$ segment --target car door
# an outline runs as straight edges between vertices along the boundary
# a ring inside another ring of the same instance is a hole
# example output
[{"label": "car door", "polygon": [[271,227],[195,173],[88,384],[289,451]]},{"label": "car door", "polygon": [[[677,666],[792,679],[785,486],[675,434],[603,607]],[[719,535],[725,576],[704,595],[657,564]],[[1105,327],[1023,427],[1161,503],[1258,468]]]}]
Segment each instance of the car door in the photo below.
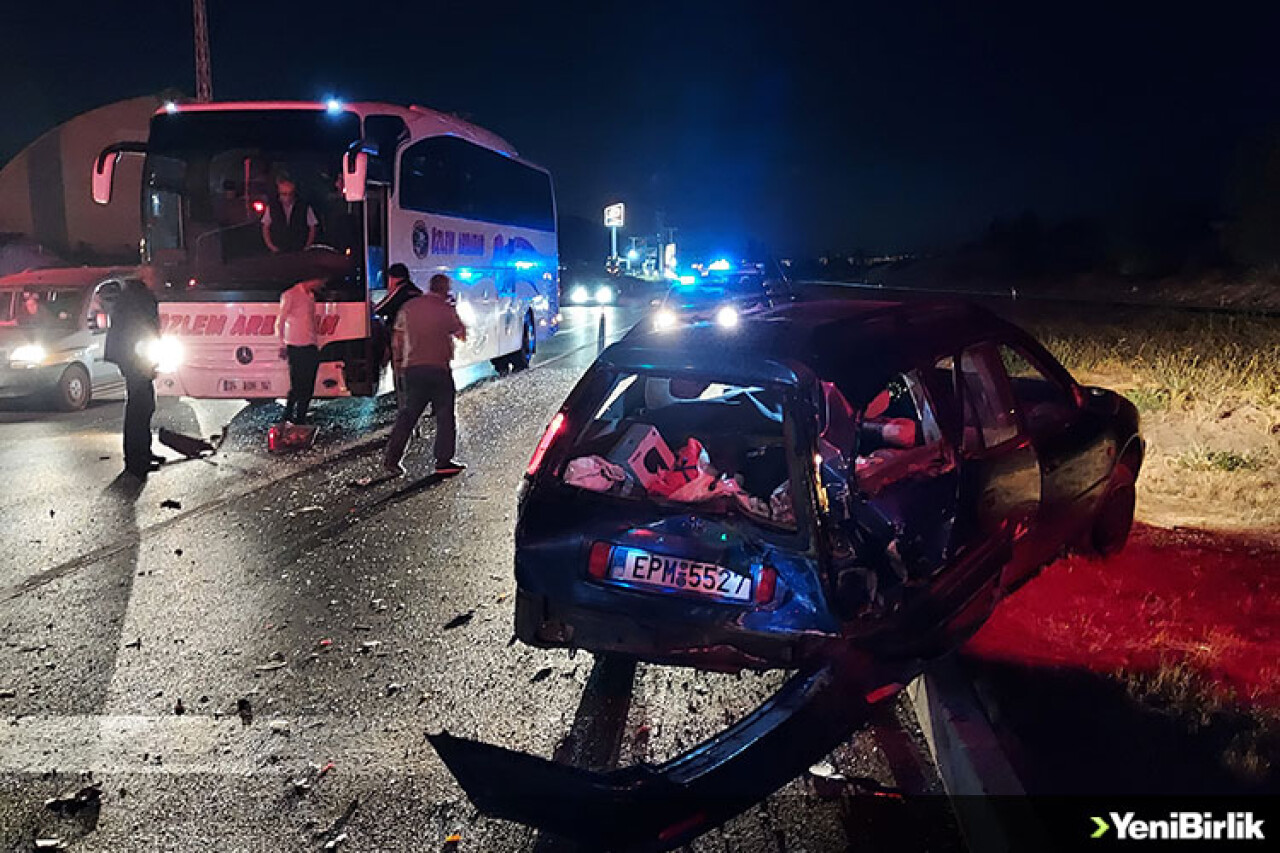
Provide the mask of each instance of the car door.
[{"label": "car door", "polygon": [[1001,586],[1006,588],[1039,564],[1045,557],[1045,546],[1038,529],[1042,497],[1042,475],[1037,454],[1015,410],[1012,394],[995,346],[989,342],[979,342],[963,349],[955,365],[955,385],[963,434],[960,444],[962,476],[961,499],[963,529],[957,535],[969,539],[963,544],[976,550],[992,549],[1005,552]]},{"label": "car door", "polygon": [[1079,405],[1073,386],[1061,366],[1049,363],[1051,357],[1024,342],[1001,341],[999,347],[1001,365],[1008,378],[1014,403],[1039,458],[1042,474],[1041,524],[1044,534],[1054,539],[1058,547],[1069,542],[1089,523],[1092,510],[1102,493],[1116,454],[1115,440],[1096,413]]}]

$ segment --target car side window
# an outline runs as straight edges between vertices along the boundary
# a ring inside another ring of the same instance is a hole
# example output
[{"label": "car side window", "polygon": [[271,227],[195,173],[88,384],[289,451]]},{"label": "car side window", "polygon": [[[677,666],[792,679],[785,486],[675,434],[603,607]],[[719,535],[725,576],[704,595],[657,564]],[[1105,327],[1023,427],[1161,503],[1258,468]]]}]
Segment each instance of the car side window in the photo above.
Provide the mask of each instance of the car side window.
[{"label": "car side window", "polygon": [[965,450],[972,453],[980,448],[975,439],[981,438],[981,448],[996,448],[1018,436],[1019,428],[1013,399],[997,351],[987,343],[967,348],[961,355],[960,363],[963,388],[965,431]]},{"label": "car side window", "polygon": [[857,481],[864,492],[874,494],[895,483],[911,478],[936,476],[954,467],[952,456],[939,428],[935,409],[917,372],[911,371],[895,376],[867,405],[860,414],[858,422],[858,447],[855,465]]},{"label": "car side window", "polygon": [[1058,381],[1045,373],[1023,352],[1009,344],[1002,344],[999,349],[1001,360],[1009,378],[1013,397],[1030,430],[1033,434],[1051,426],[1067,422],[1076,409],[1072,393]]}]

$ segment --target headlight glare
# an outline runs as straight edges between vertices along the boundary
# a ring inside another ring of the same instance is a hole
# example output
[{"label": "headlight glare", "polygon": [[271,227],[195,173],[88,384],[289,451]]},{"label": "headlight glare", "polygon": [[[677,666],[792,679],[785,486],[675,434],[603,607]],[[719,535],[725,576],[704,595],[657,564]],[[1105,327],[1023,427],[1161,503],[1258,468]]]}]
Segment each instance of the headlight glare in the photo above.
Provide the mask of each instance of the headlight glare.
[{"label": "headlight glare", "polygon": [[570,301],[576,304],[587,303],[590,299],[589,291],[583,286],[579,285],[572,288],[569,295]]},{"label": "headlight glare", "polygon": [[595,301],[599,304],[609,304],[613,302],[614,296],[613,290],[608,285],[602,285],[596,290],[595,297]]},{"label": "headlight glare", "polygon": [[733,306],[723,306],[716,312],[715,319],[717,324],[723,328],[730,329],[736,328],[739,322],[739,313]]},{"label": "headlight glare", "polygon": [[28,344],[19,346],[12,351],[9,357],[11,362],[32,365],[38,365],[43,363],[47,357],[47,352],[44,347],[37,344]]},{"label": "headlight glare", "polygon": [[678,317],[674,311],[668,308],[661,308],[654,315],[653,323],[655,331],[667,331],[673,329],[676,325],[678,321]]}]

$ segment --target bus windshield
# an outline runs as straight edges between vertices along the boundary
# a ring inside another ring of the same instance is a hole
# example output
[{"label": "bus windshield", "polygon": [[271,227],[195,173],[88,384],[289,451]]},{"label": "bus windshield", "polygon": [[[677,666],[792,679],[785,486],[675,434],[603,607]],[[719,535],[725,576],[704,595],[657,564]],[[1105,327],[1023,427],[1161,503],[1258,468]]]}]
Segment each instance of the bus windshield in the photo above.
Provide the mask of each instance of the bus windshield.
[{"label": "bus windshield", "polygon": [[254,291],[277,293],[303,278],[324,278],[335,295],[349,293],[351,298],[363,298],[361,205],[348,204],[341,196],[341,160],[349,145],[360,138],[360,118],[352,113],[333,114],[320,110],[181,111],[157,115],[152,122],[143,182],[144,254],[159,272],[160,283],[181,292]]}]

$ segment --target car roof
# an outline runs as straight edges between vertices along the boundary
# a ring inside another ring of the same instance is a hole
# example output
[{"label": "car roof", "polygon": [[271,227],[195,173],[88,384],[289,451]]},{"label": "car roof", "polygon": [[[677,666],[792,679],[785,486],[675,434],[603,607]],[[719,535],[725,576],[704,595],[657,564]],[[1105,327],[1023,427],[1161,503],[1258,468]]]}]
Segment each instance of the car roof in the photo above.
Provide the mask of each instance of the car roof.
[{"label": "car roof", "polygon": [[989,311],[964,301],[881,302],[844,300],[794,303],[744,317],[735,329],[725,329],[708,322],[659,332],[646,322],[601,354],[601,361],[614,367],[640,371],[708,373],[725,380],[798,384],[805,371],[838,384],[851,403],[864,402],[880,390],[891,376],[944,354],[953,353],[967,343],[1014,329]]}]

